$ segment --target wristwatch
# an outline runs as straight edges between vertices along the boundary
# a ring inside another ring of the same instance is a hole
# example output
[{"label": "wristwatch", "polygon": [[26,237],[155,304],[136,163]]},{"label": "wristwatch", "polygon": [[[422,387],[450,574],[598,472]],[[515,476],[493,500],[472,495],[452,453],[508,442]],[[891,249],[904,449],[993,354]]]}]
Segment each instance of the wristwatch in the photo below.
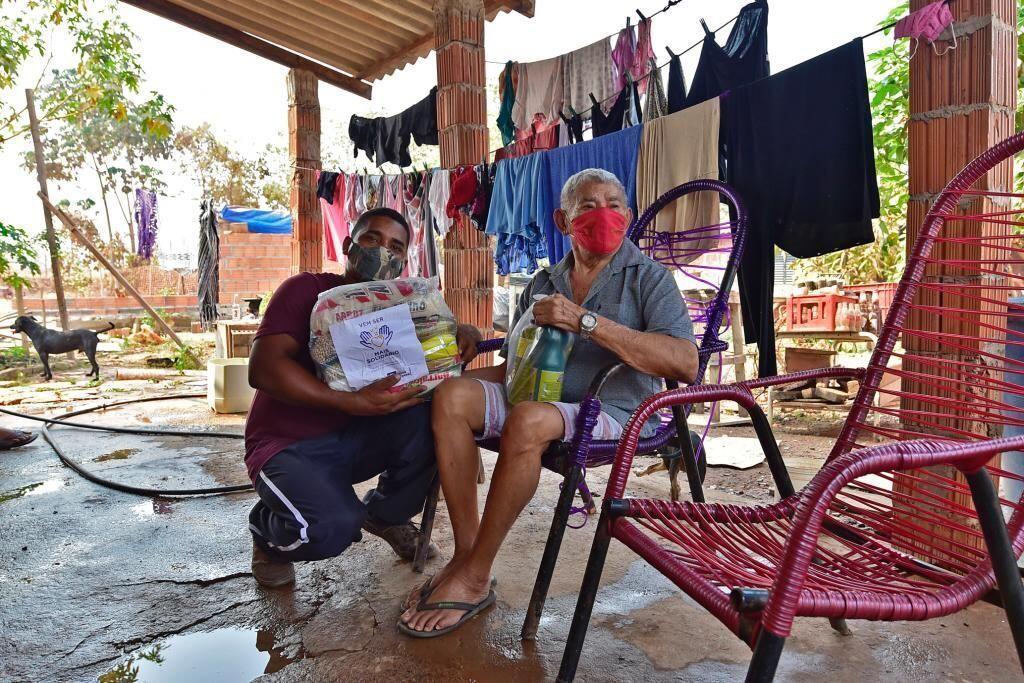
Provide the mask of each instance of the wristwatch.
[{"label": "wristwatch", "polygon": [[598,324],[598,319],[596,315],[589,311],[585,311],[581,317],[580,323],[581,337],[584,340],[589,340],[592,334],[595,330]]}]

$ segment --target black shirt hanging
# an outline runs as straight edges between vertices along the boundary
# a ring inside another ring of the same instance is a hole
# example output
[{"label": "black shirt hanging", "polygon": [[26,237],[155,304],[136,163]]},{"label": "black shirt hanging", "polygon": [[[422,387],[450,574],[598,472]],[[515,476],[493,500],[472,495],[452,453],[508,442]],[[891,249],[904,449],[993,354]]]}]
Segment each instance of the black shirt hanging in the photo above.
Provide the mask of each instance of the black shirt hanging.
[{"label": "black shirt hanging", "polygon": [[595,103],[591,110],[592,128],[592,137],[596,138],[606,134],[622,130],[628,126],[627,116],[630,108],[630,98],[632,94],[634,110],[639,121],[641,117],[641,109],[638,89],[635,83],[629,83],[620,92],[608,114],[604,113],[600,103]]},{"label": "black shirt hanging", "polygon": [[438,145],[438,137],[437,111],[436,100],[437,90],[434,86],[425,98],[395,116],[371,118],[352,116],[349,125],[349,136],[354,142],[354,157],[361,150],[379,166],[388,161],[403,167],[411,165],[409,146],[412,139],[419,145]]},{"label": "black shirt hanging", "polygon": [[768,5],[766,0],[757,0],[742,8],[724,46],[719,46],[713,33],[707,30],[698,64],[684,104],[687,108],[717,96],[726,91],[768,76],[770,72],[767,54]]},{"label": "black shirt hanging", "polygon": [[679,55],[671,54],[667,87],[667,94],[668,112],[671,114],[679,111],[685,107],[686,93],[685,79]]},{"label": "black shirt hanging", "polygon": [[722,136],[727,154],[726,179],[745,201],[749,214],[749,229],[739,277],[744,326],[748,343],[757,341],[760,351],[760,376],[776,374],[773,319],[774,245],[800,258],[822,255],[873,241],[872,219],[879,216],[879,197],[875,170],[871,115],[862,43],[859,39],[758,82],[731,91],[722,101]]}]

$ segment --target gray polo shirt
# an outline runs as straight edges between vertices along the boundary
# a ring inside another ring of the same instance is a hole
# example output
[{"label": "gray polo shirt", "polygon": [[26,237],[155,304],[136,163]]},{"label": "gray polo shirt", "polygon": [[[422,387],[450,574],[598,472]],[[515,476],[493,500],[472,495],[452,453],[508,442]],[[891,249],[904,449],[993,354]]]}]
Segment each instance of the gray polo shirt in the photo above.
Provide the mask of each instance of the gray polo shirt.
[{"label": "gray polo shirt", "polygon": [[[583,305],[587,310],[637,331],[659,333],[694,342],[693,328],[684,301],[672,274],[668,269],[647,257],[632,241],[626,240],[607,267],[596,278]],[[643,400],[664,388],[662,380],[639,372],[627,366],[612,376],[601,392],[602,410],[622,425]],[[608,366],[619,362],[619,358],[593,341],[585,341],[577,336],[567,364],[561,401],[574,403],[582,401],[595,375]],[[570,251],[556,266],[538,272],[518,299],[513,326],[536,296],[560,293],[572,301],[573,297],[569,279],[574,257]],[[507,342],[500,354],[507,358]],[[648,435],[652,430],[650,424],[644,431]]]}]

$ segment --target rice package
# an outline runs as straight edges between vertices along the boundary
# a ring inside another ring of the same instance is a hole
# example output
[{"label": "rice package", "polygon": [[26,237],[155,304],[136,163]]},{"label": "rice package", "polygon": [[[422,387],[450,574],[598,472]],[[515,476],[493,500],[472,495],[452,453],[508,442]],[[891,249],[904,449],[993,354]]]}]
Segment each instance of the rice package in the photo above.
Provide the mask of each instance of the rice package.
[{"label": "rice package", "polygon": [[398,388],[411,383],[422,384],[427,394],[444,380],[461,374],[462,365],[456,342],[457,323],[441,294],[437,278],[403,278],[339,286],[321,293],[311,315],[310,353],[317,367],[319,377],[333,389],[341,391],[356,391],[375,380],[394,374],[399,376]]}]

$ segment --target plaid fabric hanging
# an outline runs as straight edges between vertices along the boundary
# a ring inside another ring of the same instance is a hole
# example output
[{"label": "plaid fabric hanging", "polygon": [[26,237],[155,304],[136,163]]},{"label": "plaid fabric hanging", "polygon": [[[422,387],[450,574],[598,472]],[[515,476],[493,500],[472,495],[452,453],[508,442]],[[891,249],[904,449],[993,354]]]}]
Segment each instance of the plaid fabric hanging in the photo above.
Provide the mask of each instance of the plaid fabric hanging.
[{"label": "plaid fabric hanging", "polygon": [[198,296],[200,320],[203,330],[212,331],[218,318],[219,280],[219,237],[216,214],[212,200],[206,198],[200,203],[198,269]]}]

